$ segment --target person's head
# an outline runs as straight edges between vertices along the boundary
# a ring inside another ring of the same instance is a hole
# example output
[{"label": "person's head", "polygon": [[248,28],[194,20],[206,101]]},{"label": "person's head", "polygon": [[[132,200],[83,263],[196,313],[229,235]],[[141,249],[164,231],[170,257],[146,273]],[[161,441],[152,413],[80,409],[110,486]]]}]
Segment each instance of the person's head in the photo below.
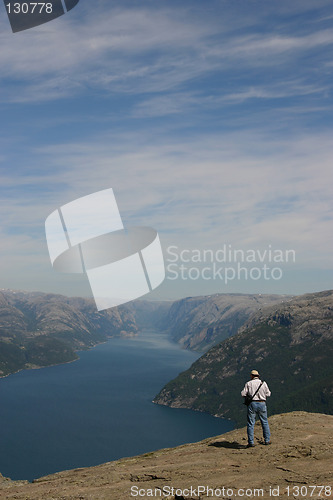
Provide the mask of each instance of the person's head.
[{"label": "person's head", "polygon": [[260,376],[257,370],[252,370],[250,376],[251,374],[251,379],[259,378]]}]

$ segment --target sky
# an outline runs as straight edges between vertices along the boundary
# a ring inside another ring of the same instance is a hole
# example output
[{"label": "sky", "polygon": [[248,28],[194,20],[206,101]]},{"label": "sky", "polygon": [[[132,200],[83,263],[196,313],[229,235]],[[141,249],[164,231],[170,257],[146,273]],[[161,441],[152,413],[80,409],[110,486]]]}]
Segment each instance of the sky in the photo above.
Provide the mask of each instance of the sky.
[{"label": "sky", "polygon": [[[46,218],[57,208],[78,198],[104,189],[113,188],[124,226],[151,226],[158,231],[165,257],[166,279],[148,298],[155,299],[173,299],[188,296],[218,293],[264,293],[297,294],[332,289],[332,181],[333,145],[332,136],[333,8],[331,0],[190,0],[124,0],[120,1],[80,0],[79,4],[67,14],[41,26],[12,34],[4,5],[0,4],[0,197],[1,209],[0,288],[32,290],[82,296],[92,296],[86,276],[59,273],[53,269],[49,258],[44,226]],[[257,256],[245,265],[239,256],[223,262],[223,252],[226,248]],[[295,257],[286,262],[285,253],[292,249]],[[210,261],[203,257],[205,249],[214,256]],[[239,266],[246,266],[247,272],[239,273]]]}]

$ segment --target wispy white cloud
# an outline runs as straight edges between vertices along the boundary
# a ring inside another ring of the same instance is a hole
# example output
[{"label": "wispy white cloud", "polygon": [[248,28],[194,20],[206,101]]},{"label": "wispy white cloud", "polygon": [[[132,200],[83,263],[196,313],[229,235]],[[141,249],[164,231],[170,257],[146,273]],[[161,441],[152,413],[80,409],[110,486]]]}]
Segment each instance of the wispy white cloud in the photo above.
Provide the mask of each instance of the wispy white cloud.
[{"label": "wispy white cloud", "polygon": [[[68,16],[10,39],[6,29],[1,29],[0,43],[7,48],[0,53],[1,76],[4,82],[11,80],[12,88],[3,94],[8,101],[21,102],[61,98],[92,88],[115,92],[145,93],[175,90],[185,83],[213,72],[227,71],[240,65],[244,71],[248,68],[267,68],[291,63],[301,54],[313,50],[326,50],[333,42],[332,30],[322,29],[312,33],[294,35],[271,33],[250,33],[241,35],[237,32],[232,33],[227,23],[212,17],[201,20],[182,7],[177,9],[115,8],[102,6],[101,12],[95,9],[94,16],[87,15],[75,27]],[[4,28],[4,19],[0,25]]]},{"label": "wispy white cloud", "polygon": [[[4,120],[4,132],[1,139],[2,195],[0,203],[2,248],[0,261],[2,278],[14,276],[17,283],[30,282],[38,271],[38,282],[45,284],[52,273],[48,260],[43,228],[45,218],[56,208],[80,196],[113,186],[125,224],[150,225],[158,229],[165,245],[173,244],[195,248],[206,247],[217,248],[226,243],[242,248],[272,244],[281,248],[295,248],[301,269],[315,266],[327,269],[331,264],[331,135],[323,118],[329,110],[331,86],[330,51],[333,34],[319,23],[312,23],[312,29],[272,21],[273,6],[268,6],[265,15],[248,9],[241,17],[227,9],[224,16],[216,16],[204,9],[128,7],[111,7],[97,0],[93,16],[87,4],[79,21],[69,15],[39,28],[15,35],[10,34],[4,17],[0,22],[1,66],[0,100],[9,104],[5,111],[18,109],[17,102],[34,115],[27,114],[25,130],[14,118],[7,132],[8,114]],[[314,1],[284,2],[279,12],[292,13],[314,9]],[[68,113],[65,103],[54,119],[48,110],[57,106],[51,102],[72,97],[78,100]],[[86,101],[96,96],[109,98],[95,111],[85,109]],[[121,100],[120,113],[111,106],[116,100]],[[308,127],[310,112],[313,116],[313,127]],[[318,0],[317,5],[327,5],[327,0]]]},{"label": "wispy white cloud", "polygon": [[327,29],[306,35],[291,36],[256,34],[238,37],[233,39],[225,46],[216,49],[216,53],[220,55],[225,55],[229,57],[235,57],[242,59],[250,60],[251,65],[254,64],[260,65],[264,63],[274,65],[280,61],[272,58],[281,56],[289,58],[293,58],[296,51],[306,51],[320,47],[332,45],[333,41],[333,34],[331,30]]},{"label": "wispy white cloud", "polygon": [[252,100],[278,100],[286,98],[316,95],[325,95],[329,90],[329,85],[324,86],[313,84],[306,84],[296,80],[287,80],[285,81],[265,86],[263,85],[252,85],[250,88],[242,89],[238,87],[237,91],[228,93],[222,91],[210,96],[204,93],[192,92],[170,92],[156,95],[143,100],[134,107],[132,115],[135,117],[153,117],[184,113],[193,110],[204,109],[209,110],[220,108],[229,104],[242,104],[247,101]]},{"label": "wispy white cloud", "polygon": [[[274,241],[287,246],[303,246],[306,234],[308,255],[315,246],[316,252],[321,246],[320,256],[328,254],[330,233],[328,215],[332,216],[329,178],[331,174],[331,148],[328,136],[320,135],[277,140],[260,131],[250,133],[240,132],[221,135],[199,136],[192,139],[141,145],[143,135],[139,133],[130,136],[115,134],[94,139],[91,143],[61,144],[41,148],[35,153],[49,174],[32,180],[21,175],[15,184],[18,193],[26,187],[26,183],[33,182],[41,195],[39,203],[32,202],[33,194],[9,201],[10,226],[32,222],[39,224],[54,208],[75,198],[106,187],[114,187],[124,217],[130,223],[147,223],[180,240],[200,244],[203,232],[211,245],[218,245],[222,236],[240,243],[256,240],[258,244]],[[301,218],[305,219],[298,230],[294,227]]]},{"label": "wispy white cloud", "polygon": [[[51,280],[55,287],[64,285],[63,293],[79,293],[82,282],[68,277],[51,276],[43,230],[45,218],[56,208],[83,195],[109,187],[113,187],[125,225],[149,225],[156,228],[160,233],[164,247],[175,244],[181,248],[220,248],[225,243],[237,248],[265,248],[271,243],[274,248],[295,249],[299,268],[330,269],[332,241],[331,167],[332,147],[329,134],[306,134],[288,139],[277,138],[262,129],[211,135],[198,135],[189,139],[161,137],[153,142],[147,140],[146,131],[128,134],[111,132],[91,138],[91,142],[64,143],[37,148],[33,153],[35,161],[44,166],[45,174],[31,178],[28,174],[4,179],[11,196],[3,200],[0,209],[7,217],[2,220],[2,239],[1,264],[3,279],[12,275],[19,284],[18,273],[22,275],[21,283],[34,283],[33,276],[38,271],[38,282]],[[46,289],[50,289],[50,284],[45,283]]]}]

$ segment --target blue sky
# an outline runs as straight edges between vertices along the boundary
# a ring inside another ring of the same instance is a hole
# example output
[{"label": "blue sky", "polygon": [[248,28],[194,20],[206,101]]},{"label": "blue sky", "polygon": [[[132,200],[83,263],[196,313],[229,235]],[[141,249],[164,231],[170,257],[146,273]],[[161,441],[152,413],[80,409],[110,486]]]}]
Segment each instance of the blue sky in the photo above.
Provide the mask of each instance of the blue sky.
[{"label": "blue sky", "polygon": [[171,245],[183,249],[220,249],[225,244],[242,249],[295,249],[297,262],[283,266],[282,280],[235,280],[227,285],[219,280],[166,280],[151,297],[169,298],[219,292],[264,292],[296,294],[332,288],[332,130],[333,10],[331,0],[181,1],[166,0],[109,2],[82,0],[70,13],[39,27],[15,34],[11,32],[4,6],[0,5],[0,124],[1,212],[0,287],[55,292],[70,295],[90,295],[85,277],[57,274],[50,266],[44,232],[44,220],[54,209],[74,199],[105,188],[113,187],[125,225],[149,225],[158,230],[165,251]]}]

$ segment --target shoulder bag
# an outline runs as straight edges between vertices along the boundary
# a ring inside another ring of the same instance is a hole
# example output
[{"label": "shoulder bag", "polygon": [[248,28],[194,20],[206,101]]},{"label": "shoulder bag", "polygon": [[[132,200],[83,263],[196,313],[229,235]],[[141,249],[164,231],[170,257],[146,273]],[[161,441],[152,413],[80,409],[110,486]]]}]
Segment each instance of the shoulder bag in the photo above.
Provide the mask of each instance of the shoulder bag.
[{"label": "shoulder bag", "polygon": [[252,401],[254,397],[262,386],[264,382],[263,380],[261,383],[253,395],[253,396],[248,395],[244,396],[244,400],[243,404],[246,404],[244,405],[249,406]]}]

